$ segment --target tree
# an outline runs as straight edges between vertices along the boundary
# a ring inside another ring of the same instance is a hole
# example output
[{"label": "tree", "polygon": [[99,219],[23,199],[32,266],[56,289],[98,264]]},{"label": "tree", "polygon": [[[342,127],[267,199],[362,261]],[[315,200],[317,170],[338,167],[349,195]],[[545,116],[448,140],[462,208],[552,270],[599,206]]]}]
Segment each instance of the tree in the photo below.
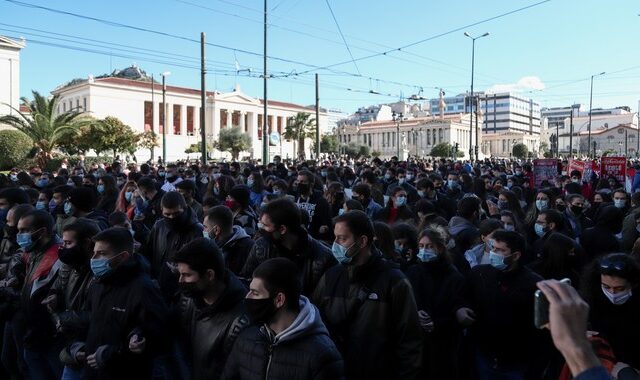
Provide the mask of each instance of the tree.
[{"label": "tree", "polygon": [[249,150],[251,144],[251,140],[249,136],[242,131],[240,127],[235,127],[231,128],[225,128],[220,130],[219,138],[218,141],[214,144],[215,148],[221,151],[230,151],[234,160],[238,158],[240,152]]},{"label": "tree", "polygon": [[442,143],[435,145],[432,149],[430,155],[433,157],[451,157],[453,152],[452,150],[452,146],[448,143]]},{"label": "tree", "polygon": [[526,145],[522,143],[518,143],[512,146],[512,153],[514,157],[521,159],[522,159],[526,158],[528,153],[528,149]]},{"label": "tree", "polygon": [[315,118],[311,118],[309,113],[298,112],[295,116],[291,123],[289,123],[286,127],[284,135],[285,139],[298,141],[298,156],[304,157],[305,147],[305,138],[315,138]]},{"label": "tree", "polygon": [[154,153],[154,148],[159,147],[158,138],[157,134],[153,131],[149,130],[141,133],[138,136],[138,147],[145,149],[150,149],[150,157],[153,161]]},{"label": "tree", "polygon": [[370,150],[368,146],[367,145],[363,145],[357,144],[353,142],[345,146],[343,146],[344,152],[347,156],[355,158],[360,157],[366,157],[370,156]]},{"label": "tree", "polygon": [[53,151],[60,146],[63,139],[75,134],[81,126],[91,122],[88,118],[83,117],[81,112],[74,109],[62,113],[58,113],[58,109],[59,95],[55,95],[49,99],[36,91],[32,91],[33,97],[32,102],[23,97],[21,101],[28,109],[29,113],[23,113],[18,109],[12,108],[18,115],[8,115],[0,116],[0,124],[6,124],[18,130],[28,136],[32,141],[34,146],[38,152],[36,157],[39,165],[44,168],[48,160],[52,159]]},{"label": "tree", "polygon": [[327,153],[336,153],[338,150],[338,141],[337,136],[333,135],[323,135],[321,138],[321,151]]},{"label": "tree", "polygon": [[[185,151],[186,154],[199,153],[201,152],[201,143],[193,143],[195,144],[190,144],[190,145]],[[210,144],[207,144],[207,151],[211,151],[213,148],[214,147]]]},{"label": "tree", "polygon": [[113,151],[113,156],[116,157],[118,152],[134,153],[138,144],[138,135],[127,125],[115,117],[109,116],[99,122],[100,141],[96,143],[101,148],[100,151]]},{"label": "tree", "polygon": [[29,154],[33,146],[31,139],[22,132],[14,130],[0,130],[0,153],[0,169],[9,169],[21,163]]}]

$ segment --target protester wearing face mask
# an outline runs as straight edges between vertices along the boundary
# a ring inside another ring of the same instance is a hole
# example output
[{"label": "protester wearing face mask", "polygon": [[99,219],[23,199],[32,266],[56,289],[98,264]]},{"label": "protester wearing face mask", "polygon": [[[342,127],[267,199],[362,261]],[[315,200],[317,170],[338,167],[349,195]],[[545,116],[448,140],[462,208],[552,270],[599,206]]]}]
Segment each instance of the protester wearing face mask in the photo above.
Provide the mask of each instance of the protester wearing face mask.
[{"label": "protester wearing face mask", "polygon": [[632,193],[630,204],[630,210],[623,220],[621,245],[621,249],[625,252],[629,252],[633,247],[635,242],[640,236],[640,227],[636,222],[640,217],[640,192]]},{"label": "protester wearing face mask", "polygon": [[415,222],[415,216],[407,204],[407,192],[401,187],[397,185],[392,191],[388,201],[386,207],[379,211],[375,218],[377,220],[392,224],[398,222]]},{"label": "protester wearing face mask", "polygon": [[301,226],[300,211],[294,202],[286,199],[276,199],[266,205],[260,220],[260,238],[256,241],[242,270],[241,277],[250,278],[253,272],[261,263],[270,258],[283,257],[290,259],[298,266],[301,277],[303,294],[310,295],[316,287],[319,280],[328,269],[336,264],[330,250],[323,244],[314,238]]},{"label": "protester wearing face mask", "polygon": [[421,378],[432,379],[458,379],[460,374],[458,364],[462,335],[460,326],[456,319],[456,311],[464,305],[463,294],[464,278],[452,264],[450,255],[445,246],[445,239],[440,231],[429,228],[420,233],[419,240],[418,264],[408,269],[407,276],[412,286],[418,311],[418,318],[423,331],[423,366]]},{"label": "protester wearing face mask", "polygon": [[160,189],[166,192],[175,191],[175,185],[183,181],[182,177],[178,175],[178,170],[177,165],[173,164],[168,165],[166,170],[166,174],[164,178],[164,183]]},{"label": "protester wearing face mask", "polygon": [[449,219],[455,215],[456,209],[456,202],[448,198],[442,193],[437,191],[434,182],[427,178],[423,178],[416,183],[417,191],[419,198],[428,200],[434,204],[443,218]]},{"label": "protester wearing face mask", "polygon": [[637,343],[640,339],[640,297],[636,294],[640,277],[640,266],[636,260],[627,254],[619,253],[613,253],[594,260],[587,270],[587,275],[582,292],[590,307],[590,330],[597,332],[599,337],[604,338],[610,345],[617,360],[627,364],[636,369],[640,369],[640,347]]},{"label": "protester wearing face mask", "polygon": [[392,230],[394,238],[394,244],[395,254],[401,259],[400,262],[401,270],[406,273],[406,272],[411,266],[416,265],[419,261],[417,256],[418,254],[418,232],[413,225],[405,223],[397,223],[392,226]]},{"label": "protester wearing face mask", "polygon": [[579,242],[584,230],[593,226],[593,221],[584,215],[585,199],[582,195],[576,194],[570,194],[566,196],[565,201],[567,206],[564,214],[573,237]]},{"label": "protester wearing face mask", "polygon": [[474,267],[468,277],[470,293],[467,306],[458,310],[458,321],[464,325],[471,325],[470,333],[475,347],[476,375],[481,379],[504,378],[523,378],[526,372],[534,378],[540,378],[542,369],[535,368],[536,361],[545,356],[545,352],[540,343],[540,331],[534,328],[533,295],[536,289],[536,283],[543,279],[519,263],[525,249],[525,240],[519,233],[499,230],[493,233],[493,247],[490,253],[490,265],[481,265]]},{"label": "protester wearing face mask", "polygon": [[562,233],[570,236],[566,229],[566,220],[560,212],[556,210],[550,209],[539,213],[534,227],[536,238],[531,247],[531,254],[527,254],[523,257],[522,261],[525,265],[531,262],[542,258],[543,248],[548,237],[554,233]]},{"label": "protester wearing face mask", "polygon": [[183,196],[177,192],[168,192],[162,198],[162,217],[152,228],[147,241],[141,248],[140,253],[150,260],[151,268],[151,275],[158,280],[162,294],[168,302],[176,301],[178,276],[168,264],[180,247],[195,239],[203,236],[203,227],[197,220],[194,212],[187,206]]},{"label": "protester wearing face mask", "polygon": [[196,187],[193,181],[183,181],[176,185],[176,191],[183,195],[185,199],[187,206],[191,208],[196,215],[198,221],[202,221],[204,217],[204,213],[202,205],[197,201],[195,200],[196,192]]},{"label": "protester wearing face mask", "polygon": [[489,257],[492,246],[492,236],[493,232],[502,228],[502,224],[497,219],[490,218],[480,222],[478,228],[480,236],[480,242],[464,253],[465,263],[466,265],[457,268],[463,273],[466,274],[474,267],[478,265],[490,263]]},{"label": "protester wearing face mask", "polygon": [[397,186],[401,187],[407,194],[407,203],[412,205],[419,199],[418,194],[416,188],[408,182],[407,177],[406,171],[401,168],[396,171],[397,180],[397,184],[390,184],[387,188],[386,196],[391,196],[391,194]]},{"label": "protester wearing face mask", "polygon": [[204,219],[204,236],[213,240],[222,251],[224,259],[225,265],[234,274],[239,275],[254,244],[254,240],[245,231],[242,227],[233,224],[233,214],[228,207],[220,205],[221,206],[215,206],[208,210]]},{"label": "protester wearing face mask", "polygon": [[308,214],[310,218],[310,222],[307,228],[308,232],[315,238],[325,240],[330,236],[329,227],[331,224],[331,214],[330,205],[324,197],[321,191],[314,190],[315,184],[315,176],[307,170],[303,170],[298,173],[297,180],[297,192],[296,203],[300,209],[305,210]]},{"label": "protester wearing face mask", "polygon": [[629,209],[629,202],[628,195],[624,189],[616,189],[613,193],[613,203],[615,207],[621,210],[622,210],[623,214],[626,214]]},{"label": "protester wearing face mask", "polygon": [[479,221],[480,209],[480,200],[476,197],[467,197],[458,201],[458,214],[449,220],[449,231],[455,242],[456,249],[461,256],[474,245],[476,244],[476,240],[479,236],[479,232],[476,226]]},{"label": "protester wearing face mask", "polygon": [[180,334],[188,346],[187,361],[191,370],[191,379],[220,379],[232,346],[238,335],[250,322],[245,313],[243,301],[247,291],[245,287],[235,275],[225,268],[225,261],[222,252],[212,240],[199,238],[187,244],[178,251],[174,259],[179,273],[179,285],[182,295],[179,306],[181,321]]},{"label": "protester wearing face mask", "polygon": [[118,200],[119,190],[116,184],[115,178],[110,175],[105,175],[98,180],[98,184],[96,188],[99,195],[97,204],[95,208],[98,211],[102,211],[108,214],[112,213],[115,209],[117,200]]},{"label": "protester wearing face mask", "polygon": [[237,185],[232,188],[224,203],[233,213],[234,225],[237,225],[243,228],[248,235],[253,236],[256,234],[257,230],[258,216],[254,209],[250,206],[250,191],[248,187],[244,185]]},{"label": "protester wearing face mask", "polygon": [[138,192],[141,198],[137,200],[137,205],[136,220],[140,220],[148,229],[152,228],[157,220],[162,217],[162,211],[161,200],[166,192],[158,188],[158,184],[154,180],[149,177],[144,177],[137,181]]},{"label": "protester wearing face mask", "polygon": [[371,197],[371,186],[365,183],[361,183],[353,187],[352,192],[352,199],[359,201],[362,206],[366,209],[366,213],[370,218],[375,219],[376,215],[383,209],[382,206],[375,202]]},{"label": "protester wearing face mask", "polygon": [[453,200],[456,201],[462,198],[463,194],[462,187],[460,183],[459,177],[457,172],[451,172],[447,175],[446,188],[444,185],[442,188],[444,195]]},{"label": "protester wearing face mask", "polygon": [[[93,237],[94,248],[90,263],[91,269],[96,280],[89,293],[90,321],[86,338],[73,344],[71,350],[72,357],[83,364],[84,378],[91,379],[99,379],[106,375],[112,378],[122,379],[129,378],[151,378],[152,362],[158,354],[166,352],[169,346],[168,309],[157,288],[143,268],[138,255],[133,254],[133,238],[128,230],[121,228],[110,228]],[[113,322],[117,318],[118,323]]]},{"label": "protester wearing face mask", "polygon": [[624,216],[620,209],[612,205],[608,205],[600,208],[593,227],[587,228],[584,231],[580,243],[585,251],[587,259],[590,260],[604,254],[616,252],[620,252],[620,243],[622,223]]},{"label": "protester wearing face mask", "polygon": [[24,325],[14,331],[16,338],[20,336],[24,345],[24,358],[31,378],[58,378],[62,375],[63,367],[57,358],[63,343],[60,337],[56,335],[55,326],[46,308],[42,303],[60,271],[62,264],[58,259],[59,245],[56,241],[53,229],[54,225],[53,219],[47,211],[35,210],[20,218],[17,225],[18,231],[16,238],[18,244],[25,253],[20,259],[25,268],[24,279],[20,294]]},{"label": "protester wearing face mask", "polygon": [[321,318],[318,310],[303,293],[296,265],[284,258],[274,258],[264,262],[254,270],[249,291],[246,296],[245,302],[247,313],[255,324],[241,333],[230,355],[222,379],[251,380],[261,378],[275,378],[295,380],[314,379],[344,379],[344,363]]},{"label": "protester wearing face mask", "polygon": [[108,227],[108,215],[102,211],[95,210],[96,200],[95,192],[91,189],[83,187],[81,188],[75,188],[70,191],[68,200],[64,204],[63,208],[64,212],[68,217],[67,222],[71,222],[78,218],[84,218],[91,219],[102,231]]},{"label": "protester wearing face mask", "polygon": [[0,190],[0,227],[4,226],[6,222],[7,216],[10,209],[17,204],[31,204],[29,197],[25,191],[19,188],[8,188]]},{"label": "protester wearing face mask", "polygon": [[[333,254],[341,264],[329,269],[318,285],[313,297],[313,303],[317,305],[324,321],[337,344],[345,360],[347,379],[418,379],[422,350],[417,310],[412,289],[405,276],[391,263],[387,262],[373,245],[374,231],[372,223],[365,213],[360,211],[351,211],[335,218],[334,233],[336,237],[332,247]],[[354,307],[346,316],[344,304]]]},{"label": "protester wearing face mask", "polygon": [[26,204],[12,206],[7,215],[7,220],[2,230],[2,234],[0,244],[0,280],[4,280],[8,274],[10,263],[13,256],[17,251],[20,248],[16,240],[18,231],[17,224],[20,218],[29,212],[34,210],[33,206]]},{"label": "protester wearing face mask", "polygon": [[53,192],[52,194],[52,189],[48,188],[45,188],[40,191],[37,202],[36,201],[35,207],[37,210],[41,210],[49,212],[49,204],[52,198]]},{"label": "protester wearing face mask", "polygon": [[92,239],[99,231],[95,224],[85,219],[80,219],[64,227],[62,235],[63,244],[58,251],[58,259],[66,265],[69,271],[66,276],[58,276],[51,288],[48,295],[43,301],[56,324],[56,329],[63,337],[65,346],[60,352],[61,361],[65,366],[62,379],[81,379],[83,375],[78,363],[70,352],[71,344],[75,341],[84,338],[83,329],[86,325],[84,312],[88,307],[88,301],[89,289],[94,280],[93,274],[90,268],[90,259],[93,254],[93,244]]},{"label": "protester wearing face mask", "polygon": [[535,196],[535,201],[531,203],[524,218],[523,223],[527,233],[526,237],[530,244],[536,237],[534,227],[534,225],[540,212],[550,209],[555,209],[555,197],[551,191],[545,189],[537,192]]}]

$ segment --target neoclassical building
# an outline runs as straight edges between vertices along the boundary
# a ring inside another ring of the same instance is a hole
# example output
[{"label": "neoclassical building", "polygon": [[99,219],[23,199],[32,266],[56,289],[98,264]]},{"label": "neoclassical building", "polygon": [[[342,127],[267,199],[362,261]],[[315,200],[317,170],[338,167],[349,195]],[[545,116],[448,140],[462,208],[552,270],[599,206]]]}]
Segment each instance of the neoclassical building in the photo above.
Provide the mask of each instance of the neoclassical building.
[{"label": "neoclassical building", "polygon": [[[164,122],[162,98],[162,85],[156,81],[152,83],[151,78],[135,65],[107,76],[83,79],[76,79],[55,89],[52,93],[60,95],[59,112],[64,112],[70,109],[78,109],[100,119],[110,115],[116,117],[138,132],[153,130],[161,137],[166,123],[167,158],[168,162],[188,156],[184,152],[190,145],[200,142],[200,90],[166,85],[167,123]],[[240,157],[262,158],[264,120],[263,109],[263,100],[243,94],[238,85],[233,92],[224,93],[207,91],[205,113],[205,131],[207,142],[212,143],[217,140],[221,129],[235,127],[239,127],[251,137],[252,147]],[[294,156],[294,142],[280,138],[284,133],[288,122],[299,112],[309,113],[315,119],[315,108],[290,103],[268,100],[267,131],[270,137],[270,156],[279,155],[285,158]],[[320,130],[326,130],[327,112],[320,112]],[[216,158],[224,157],[231,158],[230,153],[214,150],[211,155]],[[145,160],[149,157],[149,151],[141,150],[136,153],[137,158]],[[306,157],[311,157],[312,143],[309,139],[305,145]]]}]

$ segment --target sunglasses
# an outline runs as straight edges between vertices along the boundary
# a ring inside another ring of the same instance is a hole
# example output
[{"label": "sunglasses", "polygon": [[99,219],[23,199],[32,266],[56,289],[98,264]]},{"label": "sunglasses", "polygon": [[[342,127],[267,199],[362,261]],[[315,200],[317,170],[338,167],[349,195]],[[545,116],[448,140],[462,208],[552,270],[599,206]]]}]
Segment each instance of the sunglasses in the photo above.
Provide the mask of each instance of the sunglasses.
[{"label": "sunglasses", "polygon": [[599,264],[601,270],[609,270],[614,269],[618,271],[623,271],[626,267],[626,263],[622,261],[606,259],[602,259]]}]

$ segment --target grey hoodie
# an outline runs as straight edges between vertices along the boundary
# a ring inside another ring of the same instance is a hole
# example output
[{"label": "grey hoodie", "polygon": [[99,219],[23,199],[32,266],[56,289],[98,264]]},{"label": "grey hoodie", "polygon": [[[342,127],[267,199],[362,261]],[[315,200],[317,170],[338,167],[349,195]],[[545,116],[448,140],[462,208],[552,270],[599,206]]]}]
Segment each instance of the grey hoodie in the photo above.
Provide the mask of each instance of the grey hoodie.
[{"label": "grey hoodie", "polygon": [[237,225],[232,226],[233,232],[231,236],[224,243],[220,244],[220,242],[216,241],[216,243],[218,243],[220,248],[222,249],[227,246],[236,241],[249,236],[245,231],[245,229]]},{"label": "grey hoodie", "polygon": [[301,336],[308,335],[311,333],[323,333],[329,335],[328,331],[322,321],[319,310],[311,303],[307,297],[300,295],[300,311],[296,318],[290,326],[275,336],[270,335],[273,333],[268,329],[267,330],[274,346],[284,342],[296,339]]},{"label": "grey hoodie", "polygon": [[456,236],[461,232],[467,229],[473,229],[476,227],[466,219],[459,216],[455,216],[450,219],[449,225],[449,231],[452,236]]}]

